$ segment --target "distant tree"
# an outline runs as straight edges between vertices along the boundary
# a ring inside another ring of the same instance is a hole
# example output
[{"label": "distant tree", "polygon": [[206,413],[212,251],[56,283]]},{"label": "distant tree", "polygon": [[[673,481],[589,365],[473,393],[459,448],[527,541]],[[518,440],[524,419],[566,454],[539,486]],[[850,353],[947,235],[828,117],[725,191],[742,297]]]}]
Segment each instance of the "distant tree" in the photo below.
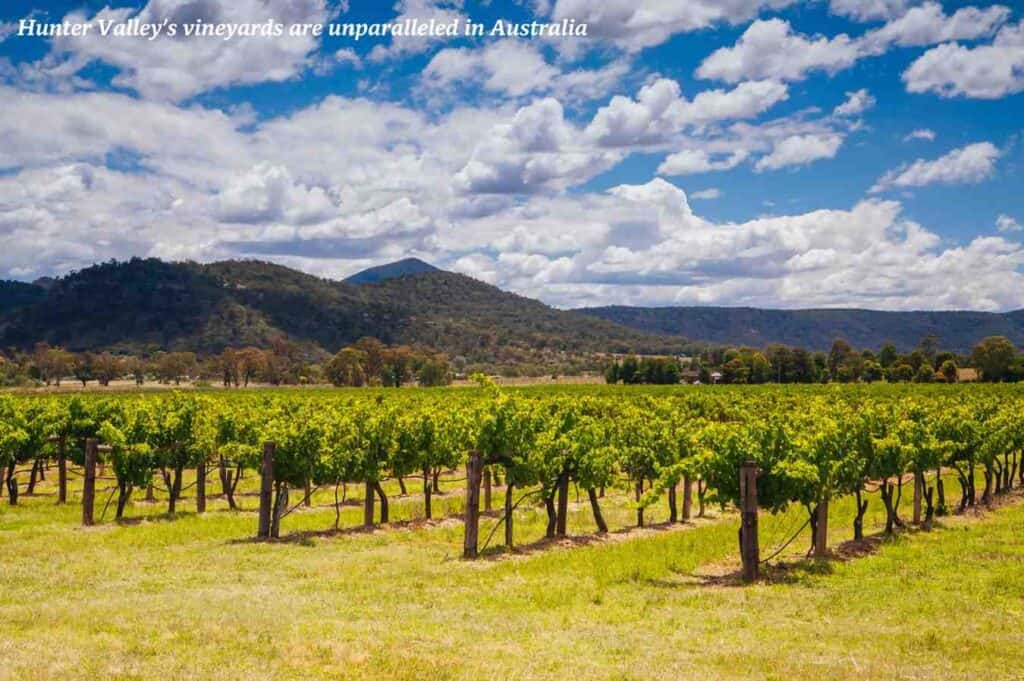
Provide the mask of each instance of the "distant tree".
[{"label": "distant tree", "polygon": [[366,361],[365,370],[369,381],[374,384],[378,383],[381,379],[383,370],[385,348],[384,344],[375,338],[369,337],[364,337],[355,342],[352,347],[366,354]]},{"label": "distant tree", "polygon": [[915,373],[913,380],[916,383],[930,383],[935,381],[935,371],[929,362],[923,362]]},{"label": "distant tree", "polygon": [[772,366],[767,357],[762,352],[754,352],[749,355],[749,361],[748,363],[749,369],[748,382],[755,384],[759,384],[768,382],[772,380]]},{"label": "distant tree", "polygon": [[191,352],[166,352],[157,356],[155,363],[155,369],[158,379],[164,383],[173,382],[176,386],[185,378],[192,374],[196,367],[196,355]]},{"label": "distant tree", "polygon": [[381,371],[381,378],[383,385],[393,387],[400,387],[412,378],[412,370],[415,359],[415,353],[405,345],[386,349],[383,354],[383,363]]},{"label": "distant tree", "polygon": [[986,338],[974,346],[972,353],[972,362],[981,374],[981,380],[988,382],[995,382],[1002,381],[1008,374],[1014,361],[1016,352],[1012,343],[1005,336],[994,336]]},{"label": "distant tree", "polygon": [[283,336],[279,336],[270,340],[269,347],[263,354],[263,374],[267,381],[273,385],[290,384],[298,383],[304,367],[304,362],[301,350],[298,345]]},{"label": "distant tree", "polygon": [[72,372],[76,380],[82,383],[83,388],[87,385],[88,381],[95,379],[94,368],[94,361],[93,357],[90,353],[84,352],[74,357],[72,364]]},{"label": "distant tree", "polygon": [[59,387],[62,379],[73,366],[74,356],[62,348],[58,347],[52,347],[45,343],[39,343],[35,347],[33,360],[41,379],[48,385],[52,382]]},{"label": "distant tree", "polygon": [[887,341],[881,348],[878,357],[879,363],[883,368],[887,369],[893,366],[896,362],[898,355],[897,351],[893,343]]},{"label": "distant tree", "polygon": [[730,384],[743,384],[747,383],[749,375],[749,368],[740,357],[735,357],[725,363],[722,367],[722,374],[723,382]]},{"label": "distant tree", "polygon": [[850,356],[855,353],[851,345],[843,339],[836,339],[832,345],[828,357],[828,370],[834,378],[837,374],[839,367],[847,361]]},{"label": "distant tree", "polygon": [[240,382],[240,368],[239,353],[236,349],[230,348],[225,348],[223,352],[216,358],[216,362],[221,374],[222,383],[224,387],[239,386]]},{"label": "distant tree", "polygon": [[616,384],[619,380],[619,363],[613,360],[606,368],[604,374],[605,379],[607,384]]},{"label": "distant tree", "polygon": [[108,386],[111,380],[115,380],[120,374],[120,365],[118,359],[109,353],[105,352],[97,355],[93,359],[93,368],[92,372],[98,382],[104,386]]},{"label": "distant tree", "polygon": [[619,370],[619,376],[624,384],[631,384],[636,382],[639,366],[637,358],[633,356],[629,356],[624,359]]},{"label": "distant tree", "polygon": [[924,352],[919,348],[914,350],[905,357],[904,361],[912,367],[916,373],[922,365],[926,364],[932,366]]},{"label": "distant tree", "polygon": [[419,367],[417,374],[417,378],[420,386],[427,387],[433,387],[449,385],[451,381],[452,372],[449,364],[447,360],[444,356],[435,356],[424,360]]},{"label": "distant tree", "polygon": [[958,381],[958,368],[956,362],[952,359],[947,359],[940,364],[939,372],[945,379],[948,382],[952,383]]},{"label": "distant tree", "polygon": [[253,347],[248,347],[237,351],[236,358],[238,365],[238,370],[242,383],[243,387],[248,387],[249,383],[262,373],[267,362],[266,357],[266,353],[261,349]]},{"label": "distant tree", "polygon": [[912,380],[915,374],[914,369],[908,364],[903,363],[895,365],[888,370],[886,375],[889,382],[908,382]]},{"label": "distant tree", "polygon": [[336,386],[363,386],[366,381],[366,353],[352,347],[342,349],[329,360],[324,367],[324,372],[328,380]]},{"label": "distant tree", "polygon": [[875,382],[881,380],[884,376],[884,371],[882,367],[877,361],[871,360],[866,360],[863,365],[860,377],[862,381],[869,383]]},{"label": "distant tree", "polygon": [[137,356],[131,355],[121,358],[121,372],[131,375],[134,379],[137,386],[141,386],[144,384],[147,365],[144,359]]},{"label": "distant tree", "polygon": [[939,337],[935,334],[927,334],[920,342],[918,347],[922,352],[927,361],[933,368],[936,366],[935,362],[939,347]]}]

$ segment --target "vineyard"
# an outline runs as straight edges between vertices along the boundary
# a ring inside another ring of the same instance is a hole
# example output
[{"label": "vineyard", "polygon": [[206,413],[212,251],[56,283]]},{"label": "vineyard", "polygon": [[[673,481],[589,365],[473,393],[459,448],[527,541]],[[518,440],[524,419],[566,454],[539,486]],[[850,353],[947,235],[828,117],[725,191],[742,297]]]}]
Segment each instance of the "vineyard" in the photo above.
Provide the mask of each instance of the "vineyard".
[{"label": "vineyard", "polygon": [[[781,640],[778,678],[900,676],[860,621],[872,620],[917,666],[906,678],[945,678],[952,674],[1012,679],[1021,653],[1003,639],[1020,631],[1024,513],[1015,501],[1024,485],[1024,392],[1014,386],[834,386],[774,388],[588,387],[502,390],[483,381],[477,388],[426,390],[294,390],[156,394],[0,395],[0,451],[5,504],[0,507],[1,628],[15,633],[1,648],[0,678],[68,676],[308,678],[370,673],[391,678],[552,677],[566,667],[594,677],[657,678],[659,668],[642,668],[640,654],[685,677],[707,667],[711,678],[743,678],[759,665],[726,657],[763,637]],[[863,645],[862,661],[834,674],[823,666],[830,643]],[[52,650],[75,650],[76,667],[61,667]],[[756,529],[754,554],[740,548],[750,519]],[[198,651],[193,660],[168,661],[174,650]],[[836,620],[815,634],[807,626],[825,616]],[[768,579],[742,588],[755,572]],[[745,632],[739,622],[763,616]],[[701,652],[713,639],[723,650]],[[945,658],[934,651],[971,651]]]}]

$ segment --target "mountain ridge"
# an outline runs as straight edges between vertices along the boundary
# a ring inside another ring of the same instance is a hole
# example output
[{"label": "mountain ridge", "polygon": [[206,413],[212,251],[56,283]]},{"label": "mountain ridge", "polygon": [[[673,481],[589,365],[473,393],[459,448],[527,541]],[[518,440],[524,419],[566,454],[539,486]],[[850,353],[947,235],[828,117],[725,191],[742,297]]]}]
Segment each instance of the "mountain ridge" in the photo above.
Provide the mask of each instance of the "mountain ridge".
[{"label": "mountain ridge", "polygon": [[330,353],[366,335],[390,344],[413,344],[484,361],[524,362],[576,353],[622,353],[675,354],[694,350],[700,344],[756,346],[778,343],[826,351],[835,338],[843,338],[856,347],[877,349],[890,340],[902,351],[910,350],[929,334],[937,335],[940,347],[962,353],[986,336],[1003,335],[1024,346],[1024,309],[1001,313],[966,311],[886,311],[845,308],[783,310],[746,307],[647,307],[611,306],[562,310],[413,258],[373,267],[339,282],[260,260],[229,260],[204,264],[136,258],[121,262],[111,261],[37,283],[0,282],[0,335],[7,347],[27,348],[40,341],[74,350],[150,351],[168,349],[213,353],[228,347],[267,346],[284,337],[313,355]]},{"label": "mountain ridge", "polygon": [[715,344],[762,346],[773,343],[803,347],[810,350],[827,350],[835,338],[843,338],[855,347],[876,349],[886,342],[892,342],[901,351],[911,350],[927,335],[936,335],[941,348],[963,353],[969,352],[973,345],[987,336],[1004,335],[1017,345],[1024,345],[1024,310],[993,312],[962,310],[944,310],[890,311],[852,308],[771,309],[747,307],[697,306],[636,307],[630,305],[577,308],[577,313],[607,320],[651,333],[681,335]]}]

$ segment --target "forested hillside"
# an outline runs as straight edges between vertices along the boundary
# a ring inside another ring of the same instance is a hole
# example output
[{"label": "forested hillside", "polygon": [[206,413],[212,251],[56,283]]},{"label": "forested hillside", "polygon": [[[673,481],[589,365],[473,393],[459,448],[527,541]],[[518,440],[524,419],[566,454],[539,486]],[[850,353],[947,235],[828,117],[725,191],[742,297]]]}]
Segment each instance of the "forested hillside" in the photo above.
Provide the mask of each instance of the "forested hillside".
[{"label": "forested hillside", "polygon": [[579,313],[625,325],[647,333],[677,335],[717,344],[763,346],[772,343],[780,343],[816,351],[827,351],[835,338],[842,338],[858,348],[877,348],[889,340],[901,351],[910,351],[926,336],[935,335],[942,348],[967,354],[975,343],[988,336],[1005,336],[1017,345],[1024,344],[1024,310],[1004,314],[967,311],[925,311],[895,312],[852,309],[775,310],[750,308],[710,307],[671,307],[655,308],[610,306],[578,309]]},{"label": "forested hillside", "polygon": [[227,347],[266,346],[274,339],[285,338],[313,352],[333,352],[367,335],[389,344],[416,344],[478,360],[516,360],[540,353],[583,352],[680,352],[683,340],[642,333],[613,323],[555,309],[461,275],[436,270],[390,276],[386,270],[375,282],[358,285],[320,278],[281,266],[259,261],[227,261],[210,264],[168,263],[153,258],[96,265],[53,281],[48,287],[9,282],[0,297],[4,345],[25,348],[42,341],[74,351],[110,349],[138,351],[173,350],[216,353]]}]

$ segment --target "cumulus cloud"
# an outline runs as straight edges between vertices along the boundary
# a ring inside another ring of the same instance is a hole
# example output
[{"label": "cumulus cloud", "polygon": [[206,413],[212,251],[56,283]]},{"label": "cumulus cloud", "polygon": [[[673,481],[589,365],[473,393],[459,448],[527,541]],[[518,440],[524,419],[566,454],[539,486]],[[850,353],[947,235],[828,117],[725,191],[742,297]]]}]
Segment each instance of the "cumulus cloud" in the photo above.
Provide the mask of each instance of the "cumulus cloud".
[{"label": "cumulus cloud", "polygon": [[954,42],[941,45],[929,50],[914,61],[902,75],[907,91],[914,93],[933,92],[943,97],[964,97],[982,99],[994,99],[1024,91],[1024,21],[1001,28],[991,44],[971,48]]},{"label": "cumulus cloud", "polygon": [[1000,151],[990,142],[981,142],[956,149],[937,159],[931,160],[920,159],[907,166],[886,173],[871,189],[871,193],[877,193],[893,188],[919,187],[934,184],[977,184],[993,176]]},{"label": "cumulus cloud", "polygon": [[992,35],[1011,15],[1009,8],[999,5],[983,8],[970,6],[959,9],[951,15],[946,14],[939,2],[928,2],[912,8],[875,31],[869,33],[864,37],[865,49],[883,51],[892,45],[907,47],[923,46],[958,40],[974,40]]},{"label": "cumulus cloud", "polygon": [[742,23],[755,17],[763,10],[780,9],[794,4],[796,0],[605,0],[598,2],[587,0],[557,0],[552,11],[552,18],[556,21],[571,19],[587,23],[589,37],[609,41],[623,49],[632,52],[663,43],[675,34],[700,30],[719,23]]},{"label": "cumulus cloud", "polygon": [[740,149],[727,154],[711,154],[702,149],[687,149],[668,156],[660,165],[657,171],[660,175],[677,176],[717,171],[723,171],[733,169],[749,157],[748,151]]},{"label": "cumulus cloud", "polygon": [[747,28],[734,46],[720,48],[707,57],[697,69],[696,76],[706,79],[715,79],[733,83],[744,80],[771,78],[787,80],[802,80],[811,70],[823,70],[831,74],[849,67],[861,56],[859,44],[847,34],[840,34],[832,38],[821,36],[807,36],[795,32],[787,21],[779,19],[757,20]]},{"label": "cumulus cloud", "polygon": [[878,20],[892,19],[904,13],[916,0],[830,0],[830,11],[834,14],[847,17],[862,22]]},{"label": "cumulus cloud", "polygon": [[845,102],[834,109],[833,113],[837,116],[849,117],[856,116],[874,107],[876,103],[876,99],[871,95],[867,89],[860,89],[860,90],[846,93],[847,98]]},{"label": "cumulus cloud", "polygon": [[996,226],[998,231],[1004,233],[1021,232],[1024,228],[1016,219],[1006,214],[1001,214],[997,217]]},{"label": "cumulus cloud", "polygon": [[[109,39],[94,31],[79,37],[67,36],[53,39],[52,54],[76,72],[96,61],[114,66],[119,71],[113,80],[114,85],[132,90],[149,99],[180,101],[209,90],[234,85],[287,80],[297,76],[313,63],[313,53],[319,46],[319,39],[308,36],[284,36],[272,39],[240,38],[229,40],[184,37],[183,33],[151,41],[144,38]],[[106,7],[92,16],[80,11],[65,16],[66,21],[109,20],[117,22],[136,19],[144,23],[160,23],[165,20],[180,24],[189,22],[258,24],[271,20],[285,24],[325,22],[332,13],[326,0],[296,0],[267,2],[261,0],[152,0],[140,10]]]},{"label": "cumulus cloud", "polygon": [[[894,201],[862,201],[848,210],[822,210],[719,225],[692,212],[685,191],[657,179],[649,184],[619,186],[602,195],[569,202],[538,201],[531,209],[517,211],[517,221],[526,231],[541,232],[543,223],[558,222],[566,232],[597,222],[607,225],[605,242],[589,242],[574,253],[523,251],[495,256],[474,252],[461,271],[483,273],[493,283],[568,306],[591,304],[716,304],[796,307],[865,306],[886,309],[1008,309],[1020,306],[1024,249],[1000,237],[980,237],[964,245],[942,248],[938,235],[901,216],[902,206]],[[619,225],[646,236],[631,243],[620,237]]]},{"label": "cumulus cloud", "polygon": [[779,140],[775,145],[771,153],[760,159],[755,166],[756,171],[774,170],[790,166],[803,166],[818,160],[834,158],[843,142],[843,138],[836,134],[830,134],[812,135],[796,135]]},{"label": "cumulus cloud", "polygon": [[496,125],[474,149],[471,158],[455,177],[455,185],[461,192],[502,194],[527,193],[549,189],[558,190],[583,182],[622,159],[621,154],[593,149],[578,143],[580,133],[565,119],[562,105],[554,98],[545,98],[519,110],[511,122]]},{"label": "cumulus cloud", "polygon": [[321,221],[337,213],[337,205],[322,187],[309,187],[295,182],[287,168],[266,163],[259,163],[245,174],[231,178],[215,198],[216,216],[226,222],[256,223],[277,221],[298,224]]},{"label": "cumulus cloud", "polygon": [[744,80],[769,78],[790,81],[802,80],[814,71],[821,71],[831,75],[850,67],[863,58],[881,55],[894,47],[916,47],[957,40],[974,40],[992,35],[1010,17],[1009,9],[998,5],[986,8],[965,7],[948,16],[938,2],[929,2],[910,9],[879,27],[856,37],[843,33],[830,37],[822,35],[807,35],[795,32],[788,21],[776,18],[753,22],[733,46],[718,48],[702,62],[696,72],[697,77],[734,83]]},{"label": "cumulus cloud", "polygon": [[[461,11],[462,0],[399,0],[394,6],[394,11],[398,14],[391,21],[399,23],[409,20],[417,20],[424,23],[434,21],[441,25],[455,21],[462,23],[467,19]],[[443,38],[431,36],[413,36],[392,37],[390,45],[377,44],[369,53],[369,60],[378,62],[407,57],[427,52],[440,42]]]},{"label": "cumulus cloud", "polygon": [[622,96],[613,97],[608,105],[599,109],[586,129],[587,137],[603,147],[617,147],[663,143],[687,127],[700,126],[719,121],[753,118],[789,97],[786,85],[773,81],[756,81],[742,83],[731,90],[706,90],[699,93],[691,100],[682,96],[679,84],[672,80],[660,78],[642,87],[635,99]]},{"label": "cumulus cloud", "polygon": [[502,96],[515,98],[533,94],[550,93],[569,100],[590,100],[605,96],[629,71],[629,63],[624,60],[615,60],[597,69],[572,69],[564,71],[548,63],[538,44],[515,39],[494,41],[481,48],[444,48],[433,57],[421,74],[421,81],[428,90],[445,89],[456,85],[479,84],[487,92]]}]

